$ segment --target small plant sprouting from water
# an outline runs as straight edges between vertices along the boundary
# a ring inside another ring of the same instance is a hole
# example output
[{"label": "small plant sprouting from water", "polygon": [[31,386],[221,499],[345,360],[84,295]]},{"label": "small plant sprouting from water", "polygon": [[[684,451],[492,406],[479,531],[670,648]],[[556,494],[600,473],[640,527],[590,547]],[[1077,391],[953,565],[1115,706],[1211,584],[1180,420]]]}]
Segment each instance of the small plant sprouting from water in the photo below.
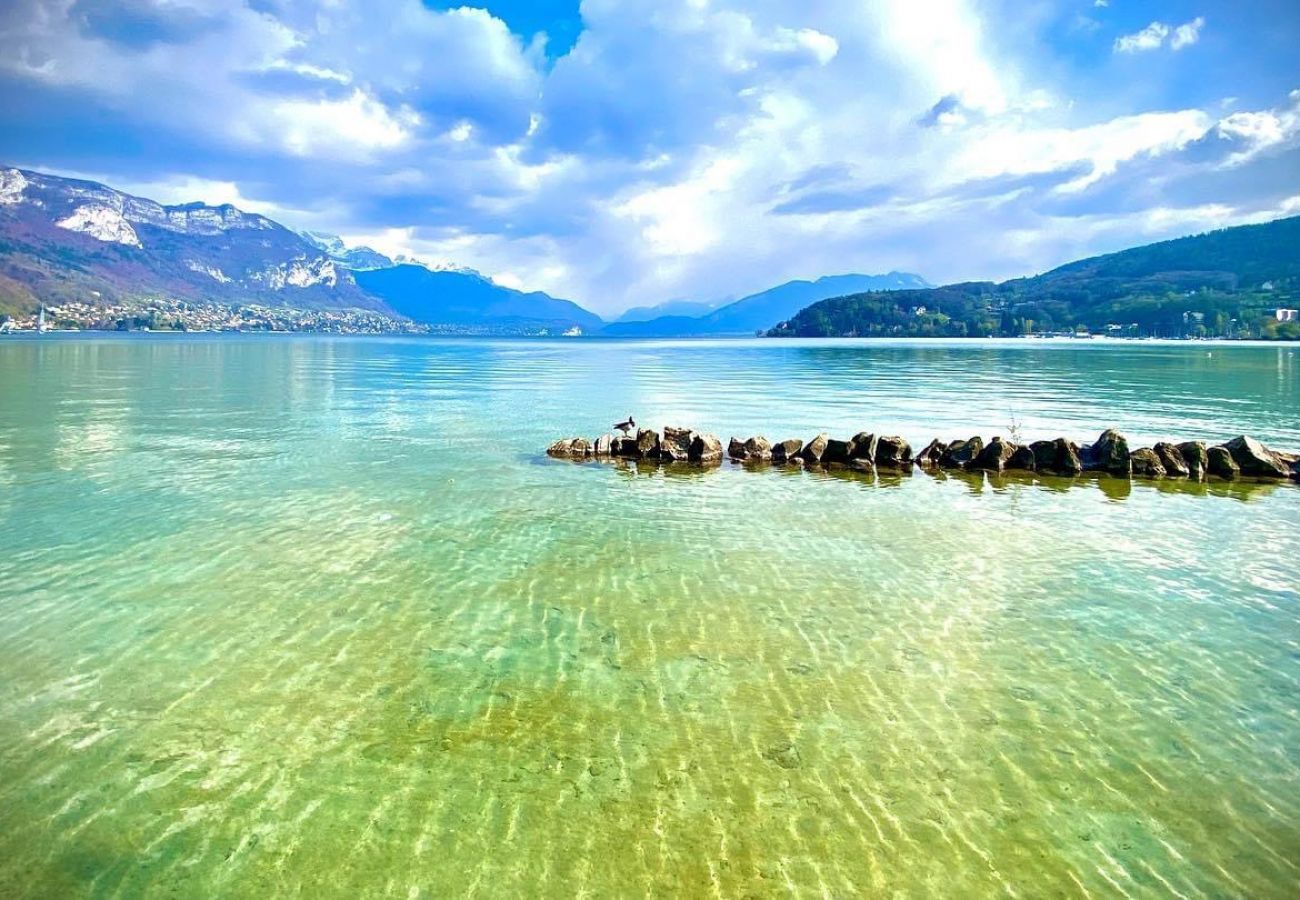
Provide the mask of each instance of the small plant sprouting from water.
[{"label": "small plant sprouting from water", "polygon": [[1013,410],[1010,414],[1011,420],[1007,428],[1011,442],[1017,444],[1021,444],[1021,436],[1022,424],[1017,418]]}]

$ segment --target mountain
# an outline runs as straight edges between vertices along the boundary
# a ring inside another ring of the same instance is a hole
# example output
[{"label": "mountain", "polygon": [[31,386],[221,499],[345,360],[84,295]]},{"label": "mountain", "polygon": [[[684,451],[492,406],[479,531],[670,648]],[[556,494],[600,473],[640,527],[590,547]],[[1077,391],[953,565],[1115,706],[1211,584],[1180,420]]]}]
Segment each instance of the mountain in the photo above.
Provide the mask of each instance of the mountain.
[{"label": "mountain", "polygon": [[39,304],[78,301],[95,304],[162,296],[196,302],[234,302],[305,308],[342,308],[381,309],[382,304],[358,289],[350,273],[300,235],[262,216],[243,212],[230,205],[210,206],[200,203],[166,206],[94,183],[11,168],[0,168],[0,314],[29,311]]},{"label": "mountain", "polygon": [[330,258],[344,267],[353,270],[363,270],[392,267],[394,260],[366,246],[348,248],[340,236],[321,232],[303,231],[298,233],[309,243],[326,253]]},{"label": "mountain", "polygon": [[599,330],[603,320],[569,301],[500,287],[473,270],[393,260],[367,247],[349,247],[335,234],[293,231],[264,216],[243,212],[231,205],[211,206],[200,203],[166,206],[95,183],[11,168],[0,168],[0,316],[30,314],[42,303],[61,306],[74,302],[96,307],[166,298],[194,303],[254,304],[303,310],[359,309],[477,333],[534,333],[541,330]]},{"label": "mountain", "polygon": [[620,323],[631,322],[644,322],[663,317],[702,317],[716,309],[718,304],[691,301],[675,300],[652,306],[633,307],[622,313],[615,321]]},{"label": "mountain", "polygon": [[587,333],[600,329],[603,323],[599,317],[568,300],[557,299],[540,292],[525,293],[495,284],[480,274],[464,270],[434,270],[424,266],[407,263],[388,268],[354,272],[354,276],[361,288],[399,314],[418,322],[507,331],[566,330],[577,326]]},{"label": "mountain", "polygon": [[1034,277],[995,283],[971,283],[885,294],[863,293],[824,300],[807,307],[769,332],[776,336],[999,336],[1083,330],[1128,336],[1300,338],[1300,323],[1277,321],[1276,309],[1300,306],[1300,220],[1299,216],[1257,225],[1238,226],[1073,262]]},{"label": "mountain", "polygon": [[619,322],[606,326],[601,335],[625,337],[732,335],[751,335],[770,328],[810,304],[825,298],[872,290],[899,290],[930,287],[929,283],[919,276],[905,273],[892,272],[886,275],[860,275],[854,274],[822,277],[815,281],[792,281],[762,292],[745,297],[702,316],[665,316],[642,322]]}]

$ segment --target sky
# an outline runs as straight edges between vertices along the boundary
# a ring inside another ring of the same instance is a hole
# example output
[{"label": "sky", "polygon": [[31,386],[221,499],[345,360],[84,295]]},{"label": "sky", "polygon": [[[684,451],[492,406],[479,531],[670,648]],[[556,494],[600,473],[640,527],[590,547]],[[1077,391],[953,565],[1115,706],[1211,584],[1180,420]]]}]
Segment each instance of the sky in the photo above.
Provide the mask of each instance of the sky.
[{"label": "sky", "polygon": [[1038,272],[1073,259],[1188,233],[1300,213],[1300,4],[1293,0],[1156,0],[481,0],[477,5],[405,0],[7,0],[0,16],[0,163],[92,179],[163,202],[231,202],[296,228],[338,233],[352,243],[478,269],[501,283],[570,298],[601,314],[676,299],[723,301],[797,278],[852,272],[912,271],[933,281],[996,280]]}]

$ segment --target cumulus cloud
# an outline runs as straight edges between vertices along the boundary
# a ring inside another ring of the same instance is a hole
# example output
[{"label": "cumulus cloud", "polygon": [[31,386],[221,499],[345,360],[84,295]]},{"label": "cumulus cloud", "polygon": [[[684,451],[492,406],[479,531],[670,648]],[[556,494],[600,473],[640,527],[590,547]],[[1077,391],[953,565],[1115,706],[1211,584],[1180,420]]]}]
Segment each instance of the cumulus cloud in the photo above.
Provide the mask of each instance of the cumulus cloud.
[{"label": "cumulus cloud", "polygon": [[[335,232],[385,251],[475,267],[501,281],[576,299],[603,313],[674,297],[732,297],[791,278],[847,271],[915,270],[935,281],[1010,276],[1177,230],[1265,216],[1300,194],[1297,93],[1279,104],[1242,83],[1223,86],[1245,99],[1226,113],[1217,102],[1162,98],[1084,80],[1059,61],[1049,39],[1095,40],[1046,21],[1050,5],[1014,17],[1001,1],[711,0],[583,0],[581,31],[568,53],[548,59],[543,42],[479,8],[434,9],[419,0],[257,0],[246,5],[222,0],[18,0],[0,12],[0,155],[8,162],[87,175],[163,201],[229,201],[299,227]],[[1178,26],[1157,22],[1114,43],[1115,53],[1187,47],[1202,31],[1200,17]]]},{"label": "cumulus cloud", "polygon": [[1159,49],[1166,46],[1175,51],[1194,44],[1198,41],[1206,19],[1202,17],[1198,17],[1175,27],[1156,20],[1140,31],[1117,38],[1114,44],[1114,51],[1120,53],[1132,53]]}]

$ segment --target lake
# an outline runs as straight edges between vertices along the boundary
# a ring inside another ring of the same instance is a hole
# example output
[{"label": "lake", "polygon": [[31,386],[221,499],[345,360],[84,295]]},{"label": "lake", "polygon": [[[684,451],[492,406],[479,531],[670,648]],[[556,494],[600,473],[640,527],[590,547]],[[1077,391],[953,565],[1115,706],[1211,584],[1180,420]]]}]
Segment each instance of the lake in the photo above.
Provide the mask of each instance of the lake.
[{"label": "lake", "polygon": [[880,474],[879,478],[732,466],[681,472],[545,459],[544,448],[559,436],[594,435],[631,412],[644,425],[684,424],[721,436],[898,433],[913,442],[1001,433],[1086,440],[1115,425],[1135,443],[1252,434],[1280,449],[1300,449],[1300,347],[1088,342],[522,341],[147,335],[0,339],[0,896],[102,896],[914,896],[1294,896],[1300,860],[1300,486]]}]

